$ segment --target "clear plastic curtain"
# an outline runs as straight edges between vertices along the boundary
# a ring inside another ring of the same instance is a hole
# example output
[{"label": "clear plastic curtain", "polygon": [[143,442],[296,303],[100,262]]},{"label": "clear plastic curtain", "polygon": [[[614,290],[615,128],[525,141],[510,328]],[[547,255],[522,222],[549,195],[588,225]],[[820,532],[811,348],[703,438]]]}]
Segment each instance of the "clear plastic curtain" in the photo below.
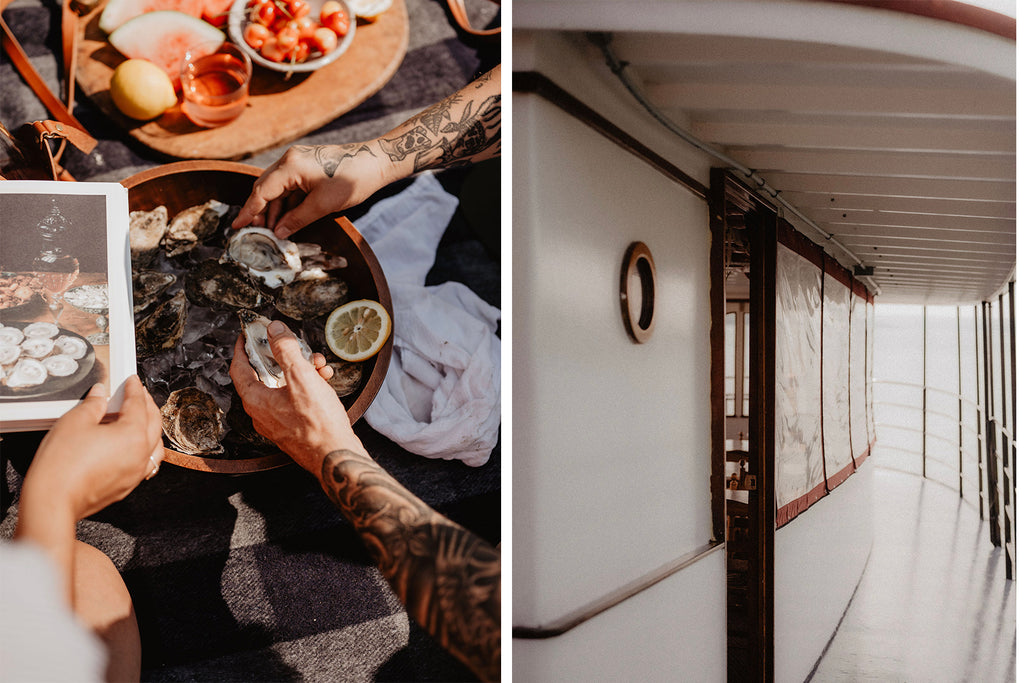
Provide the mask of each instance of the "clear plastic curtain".
[{"label": "clear plastic curtain", "polygon": [[852,366],[850,354],[850,341],[851,291],[845,284],[826,274],[824,280],[822,343],[822,398],[825,476],[830,488],[834,488],[853,472],[853,457],[851,444],[850,377]]},{"label": "clear plastic curtain", "polygon": [[867,454],[869,441],[867,403],[868,398],[867,391],[867,317],[868,305],[866,299],[853,294],[850,324],[850,421],[852,450],[855,461],[859,462]]},{"label": "clear plastic curtain", "polygon": [[785,524],[824,493],[821,399],[821,376],[822,272],[820,268],[780,243],[777,254],[776,303],[776,387],[775,463],[777,524]]}]

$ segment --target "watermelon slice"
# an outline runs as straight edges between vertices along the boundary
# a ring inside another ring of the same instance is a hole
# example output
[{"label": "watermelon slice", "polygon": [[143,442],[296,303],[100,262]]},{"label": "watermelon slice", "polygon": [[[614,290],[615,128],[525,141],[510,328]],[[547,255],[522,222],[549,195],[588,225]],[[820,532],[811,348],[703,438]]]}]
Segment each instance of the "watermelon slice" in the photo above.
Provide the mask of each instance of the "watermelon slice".
[{"label": "watermelon slice", "polygon": [[224,33],[204,21],[183,12],[166,10],[146,13],[124,23],[109,36],[109,41],[120,53],[129,58],[139,58],[149,60],[164,69],[178,89],[182,59],[188,48],[206,42],[222,43],[225,39]]},{"label": "watermelon slice", "polygon": [[146,13],[164,10],[180,11],[197,18],[201,18],[205,4],[204,0],[109,0],[100,17],[99,27],[108,35],[129,20]]}]

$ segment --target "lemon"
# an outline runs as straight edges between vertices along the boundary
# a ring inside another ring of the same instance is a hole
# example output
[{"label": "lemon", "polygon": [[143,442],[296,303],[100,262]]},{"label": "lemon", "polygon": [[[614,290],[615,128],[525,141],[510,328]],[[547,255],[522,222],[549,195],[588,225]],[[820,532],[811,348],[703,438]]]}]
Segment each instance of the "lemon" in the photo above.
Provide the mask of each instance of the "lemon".
[{"label": "lemon", "polygon": [[170,78],[164,70],[148,60],[135,58],[124,61],[115,68],[110,85],[110,95],[117,108],[126,115],[134,119],[147,120],[155,118],[177,103],[175,90]]},{"label": "lemon", "polygon": [[372,21],[389,9],[393,0],[348,0],[348,4],[352,12],[359,18]]},{"label": "lemon", "polygon": [[392,325],[389,314],[379,302],[364,299],[349,302],[337,308],[329,315],[325,325],[325,334],[328,345],[333,353],[343,360],[356,362],[368,359],[380,351],[390,334]]}]

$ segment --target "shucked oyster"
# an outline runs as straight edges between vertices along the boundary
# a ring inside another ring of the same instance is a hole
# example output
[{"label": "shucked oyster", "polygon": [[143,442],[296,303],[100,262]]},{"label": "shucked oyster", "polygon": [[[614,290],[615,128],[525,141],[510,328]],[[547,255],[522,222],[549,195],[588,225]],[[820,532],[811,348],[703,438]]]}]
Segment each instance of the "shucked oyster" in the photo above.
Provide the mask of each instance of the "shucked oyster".
[{"label": "shucked oyster", "polygon": [[248,227],[235,231],[229,238],[221,262],[231,260],[241,265],[253,276],[258,278],[269,287],[276,288],[293,281],[302,270],[302,262],[298,248],[294,242],[277,238],[269,229],[254,227]]},{"label": "shucked oyster", "polygon": [[132,281],[133,305],[133,313],[140,313],[157,300],[161,294],[177,281],[177,277],[172,273],[148,270],[133,271]]},{"label": "shucked oyster", "polygon": [[195,387],[188,387],[172,392],[160,410],[162,418],[163,431],[175,449],[187,454],[195,455],[224,453],[224,449],[221,441],[226,433],[225,414],[211,395]]},{"label": "shucked oyster", "polygon": [[190,301],[198,305],[218,309],[258,308],[267,303],[267,299],[238,264],[229,261],[223,263],[211,259],[203,262],[185,276],[185,291]]},{"label": "shucked oyster", "polygon": [[164,350],[175,347],[181,339],[185,326],[187,310],[187,300],[184,292],[180,291],[171,298],[157,306],[154,311],[136,324],[136,346],[138,354],[143,356],[152,355]]},{"label": "shucked oyster", "polygon": [[132,211],[129,215],[129,234],[131,254],[131,259],[134,267],[143,268],[149,265],[159,248],[168,228],[168,212],[166,207],[162,205],[150,211]]},{"label": "shucked oyster", "polygon": [[332,368],[334,372],[331,379],[327,380],[339,398],[350,394],[356,391],[359,386],[362,379],[363,367],[361,363],[355,363],[343,361],[333,361],[328,363]]},{"label": "shucked oyster", "polygon": [[[271,320],[250,310],[243,310],[238,313],[245,342],[245,349],[251,365],[256,371],[261,382],[272,388],[278,388],[286,384],[284,374],[274,357],[267,335],[267,327]],[[299,339],[303,356],[308,360],[312,360],[312,351],[305,342]]]},{"label": "shucked oyster", "polygon": [[286,316],[298,320],[311,319],[330,312],[347,301],[348,286],[344,281],[331,277],[325,277],[320,279],[294,281],[282,287],[275,301],[275,307]]},{"label": "shucked oyster", "polygon": [[327,277],[327,271],[343,268],[347,267],[347,261],[345,257],[325,252],[319,244],[313,243],[296,243],[301,258],[302,270],[298,277],[300,279],[316,279]]},{"label": "shucked oyster", "polygon": [[168,227],[167,232],[163,239],[162,244],[168,256],[173,257],[191,250],[198,244],[206,240],[214,234],[221,223],[221,219],[227,214],[230,208],[227,204],[214,200],[210,200],[204,204],[187,208],[175,216]]}]

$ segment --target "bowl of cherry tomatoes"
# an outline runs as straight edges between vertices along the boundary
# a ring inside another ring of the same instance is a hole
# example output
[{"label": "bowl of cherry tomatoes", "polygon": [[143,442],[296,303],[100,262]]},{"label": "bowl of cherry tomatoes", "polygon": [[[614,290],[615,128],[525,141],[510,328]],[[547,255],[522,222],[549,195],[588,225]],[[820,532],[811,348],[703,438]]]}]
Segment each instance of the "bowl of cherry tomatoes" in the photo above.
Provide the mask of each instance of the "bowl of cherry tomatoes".
[{"label": "bowl of cherry tomatoes", "polygon": [[268,69],[285,73],[314,71],[332,62],[345,52],[353,40],[356,27],[356,18],[345,0],[235,0],[228,17],[228,32],[231,40],[248,53],[253,62]]}]

